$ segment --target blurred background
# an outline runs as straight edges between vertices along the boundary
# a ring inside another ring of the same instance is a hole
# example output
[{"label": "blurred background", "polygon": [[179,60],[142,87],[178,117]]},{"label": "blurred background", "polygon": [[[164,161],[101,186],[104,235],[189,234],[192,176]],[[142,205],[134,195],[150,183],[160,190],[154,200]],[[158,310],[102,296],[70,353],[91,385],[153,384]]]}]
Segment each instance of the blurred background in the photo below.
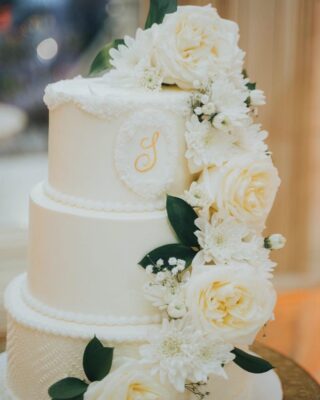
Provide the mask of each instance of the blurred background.
[{"label": "blurred background", "polygon": [[[261,109],[259,120],[270,133],[269,143],[282,179],[282,185],[269,221],[269,233],[280,232],[287,237],[287,247],[273,255],[278,264],[275,281],[280,294],[275,319],[258,340],[297,360],[320,382],[320,341],[317,336],[320,329],[320,141],[320,0],[217,0],[212,2],[223,17],[235,20],[240,24],[241,46],[247,53],[246,65],[251,81],[257,81],[258,87],[265,90],[268,104]],[[28,193],[33,184],[46,178],[47,158],[47,112],[42,102],[43,90],[47,83],[81,74],[86,75],[91,61],[102,45],[113,37],[121,37],[125,34],[133,35],[138,25],[142,26],[148,10],[148,0],[0,0],[0,293],[9,280],[26,268],[28,209]],[[5,333],[5,316],[2,308],[0,314],[0,335]],[[206,4],[209,2],[192,0],[192,4]],[[180,4],[189,3],[182,0]]]}]

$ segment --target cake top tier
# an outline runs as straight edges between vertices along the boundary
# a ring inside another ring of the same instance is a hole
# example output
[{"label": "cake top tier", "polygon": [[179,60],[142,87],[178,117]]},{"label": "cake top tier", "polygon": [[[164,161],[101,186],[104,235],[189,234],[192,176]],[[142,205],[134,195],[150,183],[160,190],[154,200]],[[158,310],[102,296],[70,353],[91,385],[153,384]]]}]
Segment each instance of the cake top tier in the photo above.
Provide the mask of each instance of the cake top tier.
[{"label": "cake top tier", "polygon": [[190,93],[176,88],[166,89],[159,91],[147,91],[140,88],[114,88],[109,77],[88,79],[80,78],[58,82],[47,87],[44,99],[50,110],[49,135],[49,178],[46,186],[47,194],[57,201],[78,207],[110,211],[144,211],[164,208],[166,192],[181,195],[189,186],[192,178],[187,166],[185,156],[186,146],[184,136],[186,119],[191,113]]},{"label": "cake top tier", "polygon": [[[90,79],[77,78],[70,81],[64,81],[48,86],[44,99],[50,110],[49,175],[48,194],[56,200],[86,208],[127,211],[163,209],[166,194],[182,195],[191,184],[192,174],[217,163],[205,150],[211,144],[222,154],[213,132],[206,132],[206,126],[210,121],[218,131],[231,123],[238,124],[249,111],[247,82],[242,74],[244,54],[238,46],[238,27],[236,23],[222,19],[211,6],[201,7],[186,6],[177,8],[175,12],[166,15],[151,12],[158,19],[147,21],[145,30],[138,29],[134,38],[126,37],[107,46],[93,63],[92,72],[101,72],[114,67],[101,77]],[[190,119],[192,111],[198,116],[198,121]],[[189,139],[186,131],[191,128],[193,132]],[[229,135],[224,135],[224,139],[229,140]]]}]

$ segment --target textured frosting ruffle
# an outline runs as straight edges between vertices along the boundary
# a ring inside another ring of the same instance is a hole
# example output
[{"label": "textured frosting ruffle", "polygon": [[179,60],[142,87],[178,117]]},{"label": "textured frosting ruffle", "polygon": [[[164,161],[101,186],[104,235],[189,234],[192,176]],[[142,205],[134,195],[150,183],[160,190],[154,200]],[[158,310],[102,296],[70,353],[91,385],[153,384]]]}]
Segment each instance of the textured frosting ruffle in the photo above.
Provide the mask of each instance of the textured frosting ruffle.
[{"label": "textured frosting ruffle", "polygon": [[135,99],[134,103],[131,98],[127,96],[128,89],[122,90],[117,87],[113,86],[110,80],[103,78],[82,78],[80,76],[70,80],[64,80],[48,85],[45,90],[44,101],[51,111],[63,104],[71,102],[78,106],[81,109],[100,118],[115,118],[125,112],[131,111],[139,107],[146,107],[152,102],[158,109],[172,111],[180,115],[187,114],[190,112],[190,92],[183,91],[178,89],[167,89],[160,92],[153,92],[141,89],[141,90],[134,89]]}]

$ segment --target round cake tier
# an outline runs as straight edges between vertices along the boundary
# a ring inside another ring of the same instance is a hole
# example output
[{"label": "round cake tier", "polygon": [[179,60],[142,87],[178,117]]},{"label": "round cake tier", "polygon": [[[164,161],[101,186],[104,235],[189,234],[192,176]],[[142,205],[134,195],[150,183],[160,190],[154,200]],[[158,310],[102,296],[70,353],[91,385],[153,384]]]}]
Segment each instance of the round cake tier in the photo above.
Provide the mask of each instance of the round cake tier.
[{"label": "round cake tier", "polygon": [[190,111],[190,93],[175,89],[165,89],[160,92],[144,91],[113,88],[103,78],[89,79],[78,78],[49,85],[44,98],[50,110],[49,117],[49,177],[45,192],[57,201],[78,206],[83,208],[114,211],[136,211],[164,209],[165,193],[180,194],[190,185],[191,177],[185,157],[185,129],[186,117]]},{"label": "round cake tier", "polygon": [[[50,400],[47,392],[49,387],[58,380],[69,376],[84,379],[85,377],[82,366],[82,357],[85,346],[95,335],[107,346],[115,347],[115,363],[123,357],[139,358],[139,347],[146,342],[146,338],[153,333],[157,326],[132,326],[114,327],[91,325],[87,325],[55,319],[42,315],[27,305],[24,301],[22,291],[25,276],[20,276],[11,283],[6,292],[5,303],[8,313],[8,332],[7,353],[8,357],[7,376],[7,387],[15,400]],[[212,394],[208,399],[231,400],[251,400],[251,392],[253,385],[253,375],[242,370],[234,364],[230,364],[226,368],[229,379],[210,377],[208,389]],[[187,392],[169,400],[190,400],[194,398]]]},{"label": "round cake tier", "polygon": [[111,213],[86,210],[65,206],[51,200],[43,192],[41,183],[31,192],[30,213],[30,265],[28,273],[28,287],[25,294],[27,301],[34,307],[50,315],[77,321],[93,323],[98,321],[114,325],[132,323],[136,324],[158,322],[159,318],[157,312],[143,296],[143,286],[148,278],[145,271],[138,263],[148,252],[156,247],[177,241],[168,222],[166,212],[160,211],[137,213]]}]

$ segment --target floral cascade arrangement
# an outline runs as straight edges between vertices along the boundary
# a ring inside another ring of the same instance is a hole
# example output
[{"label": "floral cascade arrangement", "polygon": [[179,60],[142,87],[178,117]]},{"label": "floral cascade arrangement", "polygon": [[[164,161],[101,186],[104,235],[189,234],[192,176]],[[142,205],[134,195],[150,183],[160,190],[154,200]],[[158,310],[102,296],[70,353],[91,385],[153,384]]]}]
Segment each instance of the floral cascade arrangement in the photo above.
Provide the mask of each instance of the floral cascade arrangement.
[{"label": "floral cascade arrangement", "polygon": [[189,391],[199,400],[210,396],[206,384],[211,376],[227,377],[225,366],[232,362],[250,373],[265,373],[274,367],[268,362],[245,351],[260,329],[272,319],[276,296],[271,280],[275,263],[270,260],[270,251],[284,247],[285,238],[278,233],[264,238],[263,229],[280,183],[277,170],[272,163],[271,154],[265,142],[268,134],[254,121],[258,106],[265,104],[265,94],[251,82],[243,69],[244,53],[238,46],[238,28],[235,23],[222,19],[213,7],[178,6],[175,0],[151,0],[150,10],[144,30],[138,29],[135,38],[126,37],[108,44],[97,56],[91,67],[91,75],[110,70],[103,77],[121,86],[157,91],[169,85],[190,91],[190,115],[187,119],[185,137],[187,150],[185,155],[195,179],[182,198],[168,196],[166,205],[169,222],[176,234],[177,241],[150,251],[139,263],[149,277],[143,289],[144,295],[163,315],[163,324],[140,349],[140,358],[128,360],[120,366],[113,365],[113,348],[106,348],[96,337],[89,343],[83,356],[83,367],[88,381],[68,377],[54,384],[49,390],[50,398],[58,400],[120,400],[131,399],[166,400]]}]

